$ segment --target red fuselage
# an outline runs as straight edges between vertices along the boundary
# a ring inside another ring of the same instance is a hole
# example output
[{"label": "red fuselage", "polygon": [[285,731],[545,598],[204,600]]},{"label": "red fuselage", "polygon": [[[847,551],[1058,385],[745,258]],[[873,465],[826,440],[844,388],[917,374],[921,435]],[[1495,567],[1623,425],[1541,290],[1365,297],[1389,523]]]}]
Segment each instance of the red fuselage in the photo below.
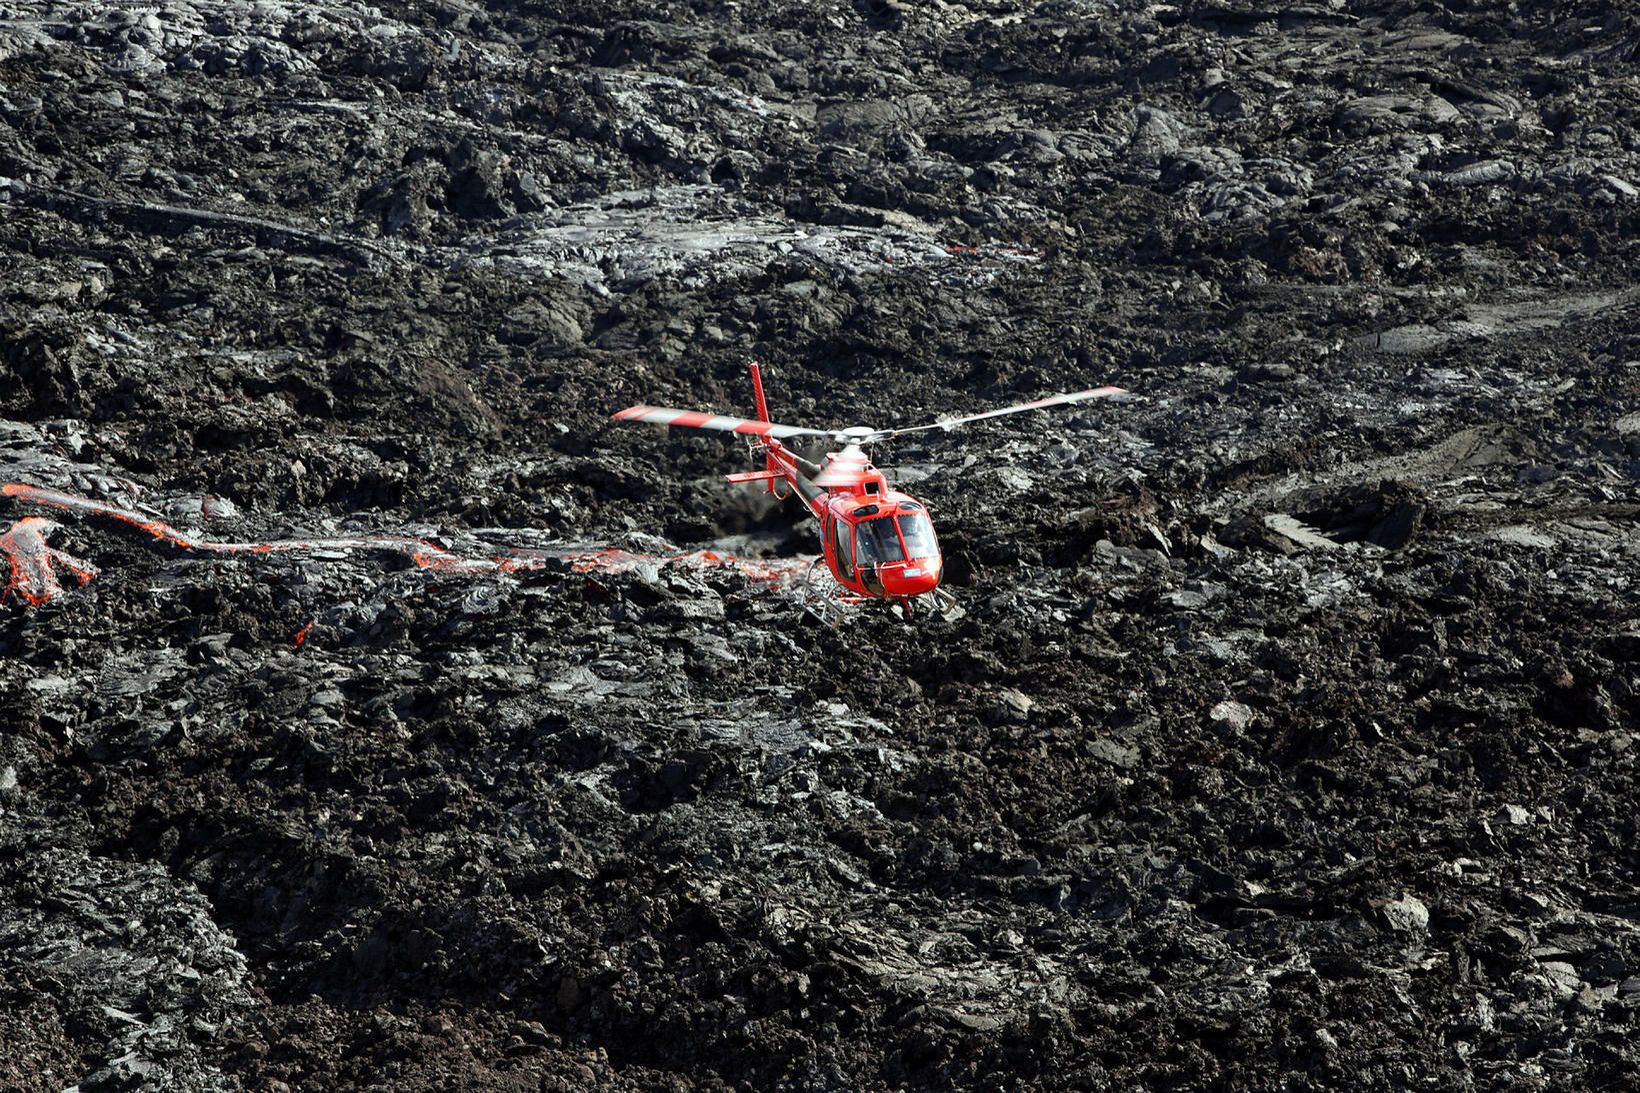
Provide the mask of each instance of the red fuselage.
[{"label": "red fuselage", "polygon": [[[866,454],[865,447],[888,437],[956,426],[1022,412],[1129,395],[1120,388],[1108,386],[1048,396],[989,411],[941,419],[933,423],[884,430],[858,426],[835,431],[775,423],[769,418],[759,363],[749,363],[757,415],[755,419],[639,404],[612,414],[617,421],[708,429],[752,437],[754,454],[764,455],[765,469],[727,475],[729,482],[761,484],[784,499],[776,484],[785,481],[820,522],[825,561],[837,580],[852,597],[896,600],[909,615],[911,598],[937,590],[944,564],[927,510],[911,496],[892,490]],[[783,446],[780,441],[801,436],[824,437],[843,442],[843,450],[830,453],[811,479],[803,468],[810,465]]]},{"label": "red fuselage", "polygon": [[904,600],[933,591],[940,583],[943,561],[929,514],[919,500],[889,487],[882,473],[868,462],[848,462],[844,473],[835,473],[835,458],[814,481],[804,475],[796,457],[776,439],[764,440],[768,471],[787,480],[819,522],[825,561],[836,580],[852,594],[863,597]]}]

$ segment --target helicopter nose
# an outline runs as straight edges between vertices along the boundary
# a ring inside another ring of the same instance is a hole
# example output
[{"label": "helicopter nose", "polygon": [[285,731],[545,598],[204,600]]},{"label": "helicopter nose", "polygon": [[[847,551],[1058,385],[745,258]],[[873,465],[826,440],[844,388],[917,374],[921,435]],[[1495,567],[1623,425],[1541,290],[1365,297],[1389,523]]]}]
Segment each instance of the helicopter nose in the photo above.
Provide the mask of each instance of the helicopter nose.
[{"label": "helicopter nose", "polygon": [[933,591],[939,583],[941,569],[940,558],[917,559],[892,568],[884,567],[880,572],[885,594],[892,597],[910,597]]}]

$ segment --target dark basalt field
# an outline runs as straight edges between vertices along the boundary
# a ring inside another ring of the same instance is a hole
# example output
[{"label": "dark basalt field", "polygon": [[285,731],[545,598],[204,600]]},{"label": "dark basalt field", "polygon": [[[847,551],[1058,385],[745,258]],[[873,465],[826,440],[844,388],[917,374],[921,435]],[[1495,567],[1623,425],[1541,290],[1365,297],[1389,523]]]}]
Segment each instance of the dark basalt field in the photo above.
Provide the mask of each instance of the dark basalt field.
[{"label": "dark basalt field", "polygon": [[[14,0],[0,8],[0,481],[68,493],[216,542],[332,541],[332,548],[232,555],[195,550],[99,514],[0,497],[0,532],[57,549],[49,599],[17,563],[0,616],[0,1088],[21,1090],[1178,1088],[1621,1089],[1640,1069],[1640,893],[1636,872],[1640,683],[1639,20],[1628,3],[1185,3],[767,0],[724,2]],[[820,622],[791,593],[733,567],[667,564],[668,554],[712,550],[793,566],[818,543],[799,511],[720,480],[749,466],[738,440],[609,424],[632,402],[749,413],[749,358],[765,360],[775,418],[803,425],[907,425],[1110,382],[1143,395],[897,439],[875,454],[936,516],[961,617]],[[425,539],[454,554],[622,549],[651,559],[617,569],[460,570],[335,540]]]}]

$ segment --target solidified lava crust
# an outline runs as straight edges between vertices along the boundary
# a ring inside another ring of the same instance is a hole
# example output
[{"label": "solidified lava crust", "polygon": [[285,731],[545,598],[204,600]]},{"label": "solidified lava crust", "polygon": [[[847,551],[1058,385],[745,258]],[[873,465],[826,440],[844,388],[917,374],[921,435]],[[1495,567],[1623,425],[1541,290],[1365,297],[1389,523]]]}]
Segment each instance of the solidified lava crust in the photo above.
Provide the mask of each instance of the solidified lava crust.
[{"label": "solidified lava crust", "polygon": [[[262,555],[293,552],[322,558],[355,551],[398,554],[422,569],[455,574],[517,574],[564,564],[578,572],[621,571],[674,565],[694,568],[720,566],[731,568],[754,580],[788,586],[807,566],[807,559],[759,560],[708,550],[639,553],[611,546],[596,549],[495,547],[482,555],[454,551],[420,538],[388,534],[290,538],[264,541],[224,542],[202,538],[132,509],[60,491],[18,483],[0,484],[0,494],[18,501],[116,521],[182,550],[208,553]],[[0,539],[0,545],[12,567],[7,592],[15,592],[30,606],[41,606],[63,591],[53,572],[56,565],[68,569],[82,586],[98,574],[97,568],[45,545],[43,535],[56,525],[39,517],[26,517]]]},{"label": "solidified lava crust", "polygon": [[[1640,19],[1625,4],[941,2],[265,3],[12,1],[0,21],[0,475],[6,595],[0,606],[0,1089],[1370,1089],[1624,1089],[1640,1069],[1636,765],[1640,760],[1640,253]],[[934,514],[960,619],[860,612],[833,627],[805,613],[797,588],[820,541],[797,507],[720,478],[762,465],[734,438],[608,424],[634,403],[746,416],[755,356],[777,421],[824,428],[909,426],[1111,383],[1145,397],[897,437],[872,456]]]}]

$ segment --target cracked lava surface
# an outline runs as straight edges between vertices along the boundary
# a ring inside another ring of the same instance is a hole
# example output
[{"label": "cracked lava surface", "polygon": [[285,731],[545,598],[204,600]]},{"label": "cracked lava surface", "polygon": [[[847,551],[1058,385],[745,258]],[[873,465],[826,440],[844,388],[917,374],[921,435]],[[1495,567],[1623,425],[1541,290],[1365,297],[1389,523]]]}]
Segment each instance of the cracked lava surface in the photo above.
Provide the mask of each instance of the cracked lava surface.
[{"label": "cracked lava surface", "polygon": [[[18,483],[0,484],[0,496],[81,515],[108,518],[185,551],[237,555],[261,555],[290,552],[387,552],[403,556],[420,568],[442,573],[469,575],[524,572],[561,564],[579,572],[627,572],[644,566],[675,565],[691,568],[724,567],[755,581],[788,587],[806,572],[811,559],[750,559],[711,550],[678,551],[664,554],[643,553],[615,547],[568,547],[553,549],[506,548],[487,555],[459,553],[420,538],[390,535],[333,536],[246,542],[216,541],[185,533],[165,522],[132,509],[47,488]],[[65,591],[56,570],[58,566],[81,588],[100,574],[97,567],[49,545],[45,538],[59,525],[42,517],[24,517],[0,538],[0,546],[11,569],[5,591],[32,607],[44,605]]]},{"label": "cracked lava surface", "polygon": [[[1640,17],[1633,3],[1332,2],[432,0],[7,0],[0,22],[0,484],[0,542],[0,1089],[262,1093],[290,1090],[1195,1090],[1627,1090],[1640,1062],[1640,70]],[[609,414],[636,403],[745,416],[747,357],[766,360],[770,415],[798,425],[896,427],[1112,382],[1146,397],[1115,411],[896,438],[880,462],[936,519],[961,618],[861,616],[834,629],[724,558],[788,573],[819,548],[813,522],[721,477],[749,467],[726,438],[610,428]]]}]

